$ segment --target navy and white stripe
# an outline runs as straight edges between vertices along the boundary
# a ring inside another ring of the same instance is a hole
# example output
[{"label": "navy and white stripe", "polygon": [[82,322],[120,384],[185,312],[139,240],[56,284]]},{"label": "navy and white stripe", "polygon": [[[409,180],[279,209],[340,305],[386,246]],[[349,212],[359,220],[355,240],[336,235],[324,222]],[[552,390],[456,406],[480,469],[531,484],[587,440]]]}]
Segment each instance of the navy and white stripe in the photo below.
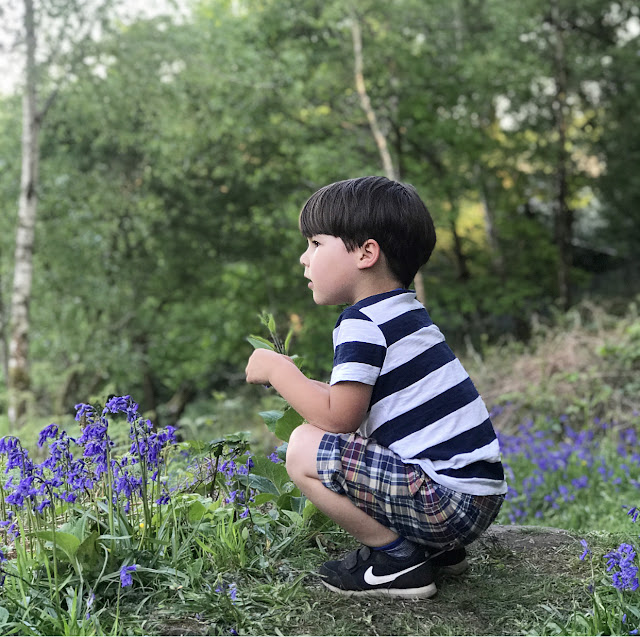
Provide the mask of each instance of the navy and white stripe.
[{"label": "navy and white stripe", "polygon": [[370,411],[359,429],[359,434],[393,450],[405,462],[420,465],[433,480],[456,491],[476,495],[501,494],[507,492],[498,442],[485,405],[464,368],[446,343],[442,334],[411,290],[395,290],[367,298],[346,309],[339,318],[333,333],[334,361],[331,384],[343,381],[355,381],[373,385]]}]

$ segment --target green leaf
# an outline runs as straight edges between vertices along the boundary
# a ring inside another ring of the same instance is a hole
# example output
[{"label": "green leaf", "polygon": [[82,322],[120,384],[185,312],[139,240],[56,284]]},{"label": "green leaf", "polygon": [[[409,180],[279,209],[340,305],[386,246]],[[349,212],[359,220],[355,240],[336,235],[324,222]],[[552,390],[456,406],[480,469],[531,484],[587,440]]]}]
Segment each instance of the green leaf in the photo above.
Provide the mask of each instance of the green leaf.
[{"label": "green leaf", "polygon": [[279,419],[283,417],[284,413],[283,411],[275,410],[271,410],[269,411],[259,412],[259,416],[263,419],[268,429],[273,433],[275,432],[276,425]]},{"label": "green leaf", "polygon": [[282,511],[284,515],[285,515],[293,522],[297,525],[302,525],[303,521],[303,517],[296,511],[288,509],[283,509]]},{"label": "green leaf", "polygon": [[259,493],[254,496],[254,503],[259,506],[268,502],[276,500],[275,494],[269,493]]},{"label": "green leaf", "polygon": [[59,531],[42,530],[44,531],[37,531],[34,533],[36,537],[45,541],[53,543],[67,555],[70,560],[74,560],[79,548],[81,544],[80,540],[73,534]]},{"label": "green leaf", "polygon": [[294,409],[288,408],[284,413],[284,414],[276,423],[274,432],[277,437],[287,443],[294,429],[298,427],[305,420]]},{"label": "green leaf", "polygon": [[203,503],[199,501],[194,501],[190,506],[188,510],[187,518],[190,524],[195,524],[200,523],[208,511],[208,507],[206,507]]},{"label": "green leaf", "polygon": [[93,531],[90,535],[83,540],[77,550],[76,556],[80,564],[88,569],[92,569],[98,566],[101,562],[101,558],[96,543],[99,536],[98,531]]},{"label": "green leaf", "polygon": [[271,481],[281,493],[285,484],[291,481],[284,464],[273,462],[266,457],[261,455],[257,455],[252,458],[253,462],[253,466],[251,470],[251,474],[264,477]]},{"label": "green leaf", "polygon": [[274,345],[268,340],[258,336],[249,335],[246,340],[256,349],[266,349],[274,351]]},{"label": "green leaf", "polygon": [[288,492],[279,496],[276,502],[277,507],[281,511],[290,511],[292,507],[291,505],[292,497]]},{"label": "green leaf", "polygon": [[262,476],[251,474],[248,477],[248,483],[250,487],[262,493],[269,493],[273,494],[277,496],[280,495],[280,490],[268,479]]},{"label": "green leaf", "polygon": [[317,508],[310,500],[306,499],[302,513],[303,520],[306,522],[318,513],[320,512]]},{"label": "green leaf", "polygon": [[293,326],[292,328],[290,328],[285,339],[284,345],[284,349],[286,353],[288,353],[291,340],[293,336],[294,332]]}]

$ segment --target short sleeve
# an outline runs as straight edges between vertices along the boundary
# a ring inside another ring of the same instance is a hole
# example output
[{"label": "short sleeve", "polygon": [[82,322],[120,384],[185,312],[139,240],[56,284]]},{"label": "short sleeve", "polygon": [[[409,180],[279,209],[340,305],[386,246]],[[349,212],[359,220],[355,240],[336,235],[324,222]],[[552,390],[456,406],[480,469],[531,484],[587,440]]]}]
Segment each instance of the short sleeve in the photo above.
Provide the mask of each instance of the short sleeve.
[{"label": "short sleeve", "polygon": [[353,381],[371,385],[376,383],[385,359],[387,349],[385,339],[379,327],[367,317],[359,311],[347,308],[340,318],[333,333],[334,355],[334,360],[330,383],[331,385],[345,381]]}]

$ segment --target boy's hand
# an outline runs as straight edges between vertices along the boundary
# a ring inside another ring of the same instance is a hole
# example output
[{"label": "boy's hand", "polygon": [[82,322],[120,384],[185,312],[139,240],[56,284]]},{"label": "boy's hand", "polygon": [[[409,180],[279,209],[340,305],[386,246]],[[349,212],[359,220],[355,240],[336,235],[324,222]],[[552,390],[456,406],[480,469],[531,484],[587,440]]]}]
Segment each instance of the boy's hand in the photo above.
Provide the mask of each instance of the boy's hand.
[{"label": "boy's hand", "polygon": [[287,360],[293,363],[291,359],[288,357],[267,349],[256,349],[250,357],[245,372],[247,382],[253,384],[271,385],[270,375],[272,374],[274,367],[281,363],[282,360]]}]

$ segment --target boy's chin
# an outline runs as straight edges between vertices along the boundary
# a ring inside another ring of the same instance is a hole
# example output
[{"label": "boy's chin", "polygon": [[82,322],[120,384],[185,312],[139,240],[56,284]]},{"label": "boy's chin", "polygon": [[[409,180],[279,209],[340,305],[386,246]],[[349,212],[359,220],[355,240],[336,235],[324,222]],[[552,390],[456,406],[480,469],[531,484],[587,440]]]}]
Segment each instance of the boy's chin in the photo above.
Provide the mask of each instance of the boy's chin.
[{"label": "boy's chin", "polygon": [[329,297],[324,297],[320,295],[316,295],[314,292],[313,299],[316,305],[323,306],[331,306],[350,305],[353,303],[348,300],[342,300],[337,298]]}]

